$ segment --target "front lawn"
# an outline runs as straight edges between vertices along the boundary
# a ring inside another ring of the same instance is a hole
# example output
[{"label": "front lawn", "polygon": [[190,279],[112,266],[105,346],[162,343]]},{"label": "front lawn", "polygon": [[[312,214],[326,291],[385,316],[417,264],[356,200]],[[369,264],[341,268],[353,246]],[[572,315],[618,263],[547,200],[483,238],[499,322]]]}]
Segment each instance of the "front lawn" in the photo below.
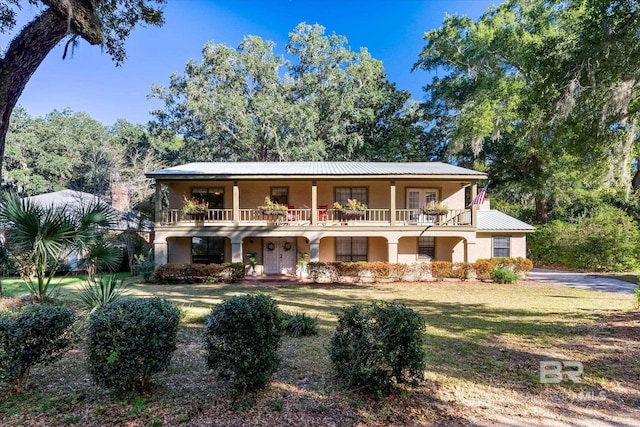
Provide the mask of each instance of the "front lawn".
[{"label": "front lawn", "polygon": [[[0,404],[0,416],[2,425],[142,425],[427,425],[434,423],[449,425],[487,424],[530,425],[595,420],[613,424],[629,422],[640,416],[640,346],[637,339],[640,323],[634,296],[592,291],[526,281],[514,286],[472,282],[333,285],[243,283],[239,285],[210,284],[165,286],[132,283],[129,293],[141,296],[163,296],[177,303],[185,315],[179,333],[179,346],[169,370],[156,378],[157,387],[151,395],[119,400],[92,385],[86,370],[82,345],[53,366],[34,368],[31,390],[23,395],[10,397]],[[346,390],[333,375],[325,347],[336,324],[336,312],[343,306],[376,300],[403,302],[426,317],[427,372],[424,385],[416,389],[401,389],[380,401],[355,391]],[[284,338],[281,350],[282,364],[270,388],[264,393],[235,399],[227,397],[226,390],[205,368],[202,345],[203,320],[210,307],[228,296],[259,292],[272,296],[286,312],[304,312],[319,319],[320,335],[310,338]],[[540,384],[539,363],[546,360],[583,362],[582,383]],[[61,287],[61,298],[68,299],[75,285]]]}]

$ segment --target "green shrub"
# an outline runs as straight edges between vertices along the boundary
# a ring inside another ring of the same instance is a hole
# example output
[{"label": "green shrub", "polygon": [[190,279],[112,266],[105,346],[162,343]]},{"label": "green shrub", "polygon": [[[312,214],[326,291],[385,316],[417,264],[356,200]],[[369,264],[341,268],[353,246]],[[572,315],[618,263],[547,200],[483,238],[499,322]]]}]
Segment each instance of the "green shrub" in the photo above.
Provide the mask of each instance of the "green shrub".
[{"label": "green shrub", "polygon": [[158,266],[154,272],[154,280],[158,283],[180,284],[212,282],[216,282],[235,283],[241,281],[245,275],[245,267],[243,263],[205,264],[175,264],[171,263]]},{"label": "green shrub", "polygon": [[152,375],[165,370],[169,366],[172,355],[176,348],[176,337],[180,315],[179,311],[171,302],[159,298],[145,299],[138,298],[121,300],[106,305],[91,314],[87,334],[88,362],[89,372],[96,383],[120,393],[131,392],[142,392],[149,389]]},{"label": "green shrub", "polygon": [[125,293],[123,281],[112,274],[97,277],[95,282],[87,281],[83,283],[78,295],[81,305],[86,309],[92,312],[109,303],[117,301],[124,297]]},{"label": "green shrub", "polygon": [[493,271],[491,275],[492,279],[495,283],[506,284],[517,283],[521,276],[510,269],[505,267],[498,267]]},{"label": "green shrub", "polygon": [[338,321],[338,325],[330,340],[328,350],[331,361],[338,375],[346,380],[349,385],[363,388],[379,396],[390,389],[394,383],[408,384],[416,387],[422,379],[425,366],[424,334],[425,322],[420,315],[404,305],[389,303],[381,304],[374,304],[368,307],[355,305],[342,309]]},{"label": "green shrub", "polygon": [[312,318],[303,313],[291,314],[283,313],[284,329],[285,334],[294,337],[299,337],[317,335],[318,333],[317,322],[317,318]]},{"label": "green shrub", "polygon": [[155,270],[155,266],[154,253],[153,248],[150,248],[146,254],[135,254],[134,257],[135,268],[140,275],[142,275],[144,282],[148,283],[151,279]]},{"label": "green shrub", "polygon": [[69,308],[61,306],[43,305],[37,304],[25,306],[15,310],[0,312],[0,380],[10,384],[15,391],[22,392],[27,381],[31,368],[37,364],[42,363],[46,364],[58,361],[77,339],[77,335],[72,327],[76,319],[75,313]]},{"label": "green shrub", "polygon": [[638,228],[631,218],[619,209],[609,206],[602,206],[593,212],[592,216],[584,218],[576,223],[567,223],[560,221],[554,221],[542,226],[528,239],[529,257],[538,265],[554,266],[558,265],[572,268],[603,271],[630,271],[636,269],[639,265],[639,248],[637,244],[640,234]]},{"label": "green shrub", "polygon": [[235,392],[243,393],[264,388],[268,383],[272,374],[277,370],[280,361],[277,354],[283,330],[283,315],[273,299],[264,295],[246,295],[232,297],[213,308],[206,322],[205,342],[207,367],[216,371],[218,377],[229,382]]}]

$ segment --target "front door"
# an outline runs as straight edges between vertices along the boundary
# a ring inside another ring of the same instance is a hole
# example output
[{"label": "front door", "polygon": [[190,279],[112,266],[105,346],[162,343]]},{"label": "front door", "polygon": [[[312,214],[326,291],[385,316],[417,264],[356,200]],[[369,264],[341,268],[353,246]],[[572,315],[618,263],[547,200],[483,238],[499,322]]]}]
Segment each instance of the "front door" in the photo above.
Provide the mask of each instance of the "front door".
[{"label": "front door", "polygon": [[263,253],[264,269],[265,274],[295,274],[296,270],[296,243],[294,238],[265,238],[264,241]]}]

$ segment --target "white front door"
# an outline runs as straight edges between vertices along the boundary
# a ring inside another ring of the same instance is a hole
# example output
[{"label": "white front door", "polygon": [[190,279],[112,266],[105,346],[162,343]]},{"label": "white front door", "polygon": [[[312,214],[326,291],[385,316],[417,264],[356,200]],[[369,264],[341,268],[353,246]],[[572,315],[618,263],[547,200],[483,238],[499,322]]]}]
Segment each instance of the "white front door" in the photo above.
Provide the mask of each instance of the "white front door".
[{"label": "white front door", "polygon": [[297,252],[295,238],[265,238],[263,250],[264,270],[265,274],[295,274],[296,270],[296,256]]}]

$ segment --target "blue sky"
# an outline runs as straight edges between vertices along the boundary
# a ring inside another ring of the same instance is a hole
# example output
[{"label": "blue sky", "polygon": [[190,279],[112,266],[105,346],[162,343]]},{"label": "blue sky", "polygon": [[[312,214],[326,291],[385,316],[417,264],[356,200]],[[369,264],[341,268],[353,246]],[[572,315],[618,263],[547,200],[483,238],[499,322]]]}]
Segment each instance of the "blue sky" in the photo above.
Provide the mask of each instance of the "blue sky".
[{"label": "blue sky", "polygon": [[[71,59],[62,60],[62,44],[50,53],[26,87],[19,102],[33,116],[42,116],[53,110],[66,108],[85,113],[107,125],[113,124],[118,117],[137,123],[145,123],[151,119],[150,111],[160,106],[159,101],[147,99],[152,83],[167,85],[172,72],[183,73],[185,63],[191,59],[200,60],[202,47],[208,41],[237,47],[245,35],[255,35],[276,42],[276,53],[283,54],[288,35],[300,21],[325,26],[327,34],[334,32],[347,38],[353,51],[366,46],[373,57],[382,61],[389,80],[396,83],[398,88],[408,90],[417,101],[423,98],[422,88],[431,78],[425,71],[410,71],[424,45],[423,34],[441,25],[445,14],[463,14],[476,19],[491,6],[499,4],[499,0],[259,0],[169,0],[165,10],[165,25],[161,27],[138,28],[130,37],[127,44],[128,60],[120,67],[116,67],[108,55],[84,42],[76,49]],[[35,16],[39,9],[27,5],[23,11],[23,18]]]}]

